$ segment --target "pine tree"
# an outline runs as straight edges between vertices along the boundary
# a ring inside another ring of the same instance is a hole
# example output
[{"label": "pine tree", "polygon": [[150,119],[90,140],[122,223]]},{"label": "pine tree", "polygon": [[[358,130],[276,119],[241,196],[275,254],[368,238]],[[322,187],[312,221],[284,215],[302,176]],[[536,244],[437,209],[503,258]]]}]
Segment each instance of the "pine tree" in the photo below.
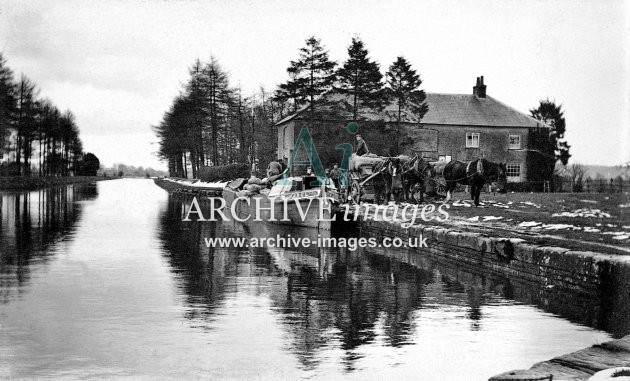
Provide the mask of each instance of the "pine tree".
[{"label": "pine tree", "polygon": [[30,175],[30,157],[32,150],[32,144],[37,127],[36,120],[38,110],[36,99],[38,91],[36,85],[24,75],[22,75],[19,82],[16,87],[16,93],[17,107],[15,124],[16,130],[16,140],[15,145],[16,151],[16,162],[20,175]]},{"label": "pine tree", "polygon": [[532,117],[541,121],[552,128],[552,129],[549,135],[549,154],[554,155],[555,159],[561,161],[563,165],[567,164],[570,157],[569,150],[570,147],[564,139],[564,135],[566,131],[566,124],[562,109],[562,105],[556,106],[554,102],[548,99],[544,100],[541,100],[538,108],[529,110]]},{"label": "pine tree", "polygon": [[186,86],[186,101],[185,103],[188,107],[188,114],[189,124],[187,127],[187,138],[189,155],[192,167],[193,177],[196,177],[199,166],[204,164],[204,134],[203,130],[208,118],[207,103],[207,98],[203,65],[198,58],[188,72],[191,77]]},{"label": "pine tree", "polygon": [[187,147],[188,124],[186,119],[187,109],[185,96],[181,94],[174,99],[170,108],[165,114],[160,124],[153,128],[160,139],[160,146],[158,154],[161,158],[168,160],[168,165],[170,176],[186,177],[185,155]]},{"label": "pine tree", "polygon": [[304,87],[305,83],[304,78],[298,78],[296,71],[289,68],[287,71],[290,77],[288,81],[279,85],[275,93],[274,98],[275,101],[287,108],[288,111],[294,113],[305,103],[305,99],[304,94],[299,91],[299,89]]},{"label": "pine tree", "polygon": [[210,61],[204,68],[203,74],[204,82],[204,89],[207,99],[208,114],[210,131],[212,161],[212,165],[228,164],[228,160],[226,151],[220,156],[219,141],[220,137],[227,139],[227,136],[219,136],[227,131],[227,116],[230,106],[233,101],[233,90],[229,87],[228,76],[213,56]]},{"label": "pine tree", "polygon": [[351,95],[352,99],[352,105],[353,119],[357,121],[359,114],[359,108],[364,107],[378,110],[382,109],[384,102],[384,98],[382,78],[378,63],[369,59],[368,52],[363,43],[360,39],[355,37],[348,49],[348,58],[337,72],[339,89],[342,93]]},{"label": "pine tree", "polygon": [[295,89],[297,98],[308,100],[310,107],[311,119],[314,112],[314,101],[315,97],[330,89],[335,81],[335,70],[336,62],[330,60],[327,52],[321,44],[322,41],[312,36],[305,41],[306,45],[300,49],[300,55],[298,61],[291,61],[291,65],[286,71],[295,74],[293,82]]},{"label": "pine tree", "polygon": [[419,121],[425,115],[428,110],[428,106],[425,101],[426,97],[424,90],[418,89],[422,83],[419,75],[411,67],[404,57],[398,57],[396,61],[390,66],[386,75],[388,100],[395,102],[397,109],[395,117],[397,122],[401,122],[403,110],[408,109]]},{"label": "pine tree", "polygon": [[6,65],[6,61],[0,52],[0,160],[1,160],[8,142],[8,138],[11,128],[12,120],[16,107],[15,90],[13,82],[13,74],[10,68]]},{"label": "pine tree", "polygon": [[425,101],[426,97],[424,90],[419,89],[422,82],[416,71],[411,68],[411,66],[404,57],[399,56],[395,62],[390,67],[386,74],[387,88],[386,90],[388,101],[395,103],[397,107],[395,115],[397,126],[397,139],[396,144],[397,150],[399,150],[400,140],[400,123],[402,119],[403,110],[408,110],[420,121],[428,110],[428,106]]}]

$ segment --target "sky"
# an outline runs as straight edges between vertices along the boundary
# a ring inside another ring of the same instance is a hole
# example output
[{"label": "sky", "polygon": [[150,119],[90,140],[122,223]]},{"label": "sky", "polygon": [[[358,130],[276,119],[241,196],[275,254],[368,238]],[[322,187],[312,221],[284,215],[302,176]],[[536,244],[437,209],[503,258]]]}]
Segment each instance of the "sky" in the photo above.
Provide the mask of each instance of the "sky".
[{"label": "sky", "polygon": [[591,164],[617,165],[630,160],[630,1],[531,1],[519,0],[483,1],[466,0],[418,1],[326,1],[165,0],[123,1],[0,1],[0,50],[17,77],[22,72],[38,84],[41,96],[51,99],[60,109],[70,109],[76,116],[85,150],[96,154],[104,165],[117,163],[165,169],[166,165],[156,157],[157,140],[150,126],[157,125],[188,78],[188,70],[197,57],[206,62],[213,55],[229,74],[232,85],[241,85],[244,94],[252,94],[262,87],[270,91],[288,79],[286,69],[310,35],[321,39],[333,60],[343,63],[352,37],[359,36],[384,73],[397,56],[403,55],[421,75],[425,92],[471,93],[477,76],[484,76],[487,94],[525,113],[547,97],[562,105],[567,123],[566,138],[571,146],[572,162]]}]

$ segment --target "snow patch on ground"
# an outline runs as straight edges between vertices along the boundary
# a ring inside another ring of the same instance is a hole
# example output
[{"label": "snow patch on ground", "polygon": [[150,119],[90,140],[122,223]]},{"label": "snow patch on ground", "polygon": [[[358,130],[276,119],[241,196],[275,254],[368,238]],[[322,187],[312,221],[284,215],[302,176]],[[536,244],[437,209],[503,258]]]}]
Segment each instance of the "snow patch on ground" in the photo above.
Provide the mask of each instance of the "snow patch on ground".
[{"label": "snow patch on ground", "polygon": [[612,239],[617,240],[623,240],[630,239],[630,233],[622,231],[619,231],[615,232],[604,232],[600,234],[607,235],[611,235],[614,237],[611,237]]},{"label": "snow patch on ground", "polygon": [[208,188],[214,188],[221,189],[227,186],[228,182],[207,182],[195,180],[181,180],[168,178],[164,178],[164,180],[182,185],[191,187]]},{"label": "snow patch on ground", "polygon": [[522,228],[529,228],[532,230],[581,230],[581,227],[576,226],[569,224],[544,224],[540,222],[534,221],[524,221],[526,222],[521,222],[518,226]]},{"label": "snow patch on ground", "polygon": [[217,188],[221,189],[227,186],[228,182],[207,182],[199,181],[194,183],[189,185],[189,186],[194,187],[213,188]]},{"label": "snow patch on ground", "polygon": [[489,221],[495,220],[499,220],[503,219],[503,217],[489,216],[484,216],[483,219],[484,222]]},{"label": "snow patch on ground", "polygon": [[584,208],[586,209],[578,209],[571,212],[552,213],[552,217],[582,217],[603,218],[610,218],[611,216],[610,214],[597,209]]},{"label": "snow patch on ground", "polygon": [[578,201],[582,202],[587,203],[597,204],[599,202],[595,200],[589,200],[583,199]]},{"label": "snow patch on ground", "polygon": [[501,202],[490,202],[491,205],[495,207],[501,208],[505,208],[509,209],[511,207],[507,204],[505,204]]},{"label": "snow patch on ground", "polygon": [[630,208],[630,203],[625,203],[627,204],[621,204],[617,206],[620,208]]},{"label": "snow patch on ground", "polygon": [[580,230],[580,228],[573,225],[567,224],[545,224],[541,227],[545,230],[565,230],[569,229],[574,230]]},{"label": "snow patch on ground", "polygon": [[465,207],[470,207],[473,205],[465,201],[456,200],[458,201],[454,201],[452,205],[458,207],[462,206]]},{"label": "snow patch on ground", "polygon": [[527,228],[528,227],[532,227],[537,226],[542,224],[540,222],[532,221],[527,221],[525,222],[521,222],[518,226]]},{"label": "snow patch on ground", "polygon": [[521,207],[530,207],[541,208],[541,206],[542,205],[527,201],[520,201],[520,204],[526,205],[524,206],[521,205]]}]

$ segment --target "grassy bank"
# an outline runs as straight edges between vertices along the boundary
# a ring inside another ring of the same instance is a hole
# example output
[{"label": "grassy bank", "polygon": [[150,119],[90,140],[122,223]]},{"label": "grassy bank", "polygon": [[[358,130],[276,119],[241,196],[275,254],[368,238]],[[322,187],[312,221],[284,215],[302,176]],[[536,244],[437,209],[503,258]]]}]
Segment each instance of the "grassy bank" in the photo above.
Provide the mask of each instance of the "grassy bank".
[{"label": "grassy bank", "polygon": [[553,194],[535,193],[515,193],[503,195],[484,195],[484,207],[475,208],[462,192],[455,197],[465,199],[451,204],[449,224],[454,225],[463,230],[489,232],[497,236],[509,236],[523,238],[535,244],[551,244],[574,249],[586,249],[607,253],[630,253],[630,214],[628,194],[603,194],[557,193]]},{"label": "grassy bank", "polygon": [[87,183],[104,180],[116,179],[112,177],[82,176],[74,176],[72,177],[0,177],[0,190],[13,191],[33,190],[47,187],[80,183]]},{"label": "grassy bank", "polygon": [[[455,194],[453,202],[449,203],[449,217],[447,221],[440,222],[435,220],[428,222],[416,221],[422,225],[433,226],[438,225],[448,229],[484,234],[495,237],[506,238],[521,238],[533,244],[545,246],[558,246],[576,250],[588,250],[604,253],[630,255],[630,199],[628,194],[624,193],[611,194],[561,193],[548,194],[538,193],[482,194],[482,206],[474,207],[467,194],[460,192]],[[440,206],[440,202],[433,201],[434,207]]]}]

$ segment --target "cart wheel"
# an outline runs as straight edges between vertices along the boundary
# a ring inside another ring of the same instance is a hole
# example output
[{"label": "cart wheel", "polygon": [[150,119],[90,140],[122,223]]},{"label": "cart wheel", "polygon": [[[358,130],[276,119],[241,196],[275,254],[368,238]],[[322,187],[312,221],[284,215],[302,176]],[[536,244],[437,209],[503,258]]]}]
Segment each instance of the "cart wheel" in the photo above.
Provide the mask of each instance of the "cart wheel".
[{"label": "cart wheel", "polygon": [[447,190],[447,188],[446,183],[438,180],[438,181],[435,182],[435,191],[440,195],[445,195]]},{"label": "cart wheel", "polygon": [[350,189],[350,199],[351,199],[353,203],[357,204],[360,202],[361,196],[361,190],[359,184],[355,182],[353,182]]}]

